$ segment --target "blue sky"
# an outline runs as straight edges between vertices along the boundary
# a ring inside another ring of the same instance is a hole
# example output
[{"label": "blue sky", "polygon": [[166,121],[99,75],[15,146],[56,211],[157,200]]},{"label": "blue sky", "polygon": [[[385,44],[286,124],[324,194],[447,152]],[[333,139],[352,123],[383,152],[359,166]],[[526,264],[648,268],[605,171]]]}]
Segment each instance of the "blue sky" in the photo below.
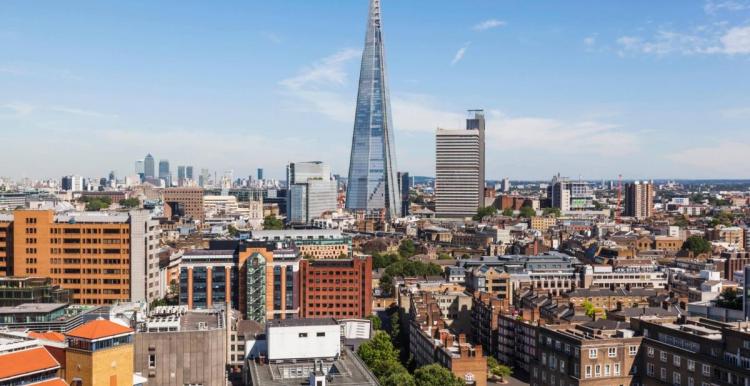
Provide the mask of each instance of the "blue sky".
[{"label": "blue sky", "polygon": [[[466,109],[483,108],[488,112],[487,178],[545,179],[556,173],[587,178],[662,178],[747,178],[750,143],[750,0],[672,1],[613,1],[383,0],[383,18],[399,169],[422,175],[434,174],[434,128],[462,127]],[[261,166],[269,176],[281,178],[288,161],[319,160],[329,162],[337,174],[347,174],[359,61],[364,38],[367,1],[102,1],[5,1],[0,3],[0,176],[41,178],[73,173],[98,177],[113,169],[120,175],[132,174],[134,161],[149,152],[172,163],[248,175]]]}]

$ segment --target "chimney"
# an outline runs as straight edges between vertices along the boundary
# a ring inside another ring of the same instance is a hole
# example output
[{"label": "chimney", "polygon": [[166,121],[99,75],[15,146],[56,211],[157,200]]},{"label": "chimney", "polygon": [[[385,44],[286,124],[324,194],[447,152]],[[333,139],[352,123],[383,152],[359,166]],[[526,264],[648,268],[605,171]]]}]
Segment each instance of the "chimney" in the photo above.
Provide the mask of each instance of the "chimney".
[{"label": "chimney", "polygon": [[481,345],[476,345],[474,348],[475,352],[475,356],[477,357],[481,357],[483,356],[482,347]]},{"label": "chimney", "polygon": [[466,342],[466,335],[462,333],[460,334],[459,335],[459,344],[465,344]]}]

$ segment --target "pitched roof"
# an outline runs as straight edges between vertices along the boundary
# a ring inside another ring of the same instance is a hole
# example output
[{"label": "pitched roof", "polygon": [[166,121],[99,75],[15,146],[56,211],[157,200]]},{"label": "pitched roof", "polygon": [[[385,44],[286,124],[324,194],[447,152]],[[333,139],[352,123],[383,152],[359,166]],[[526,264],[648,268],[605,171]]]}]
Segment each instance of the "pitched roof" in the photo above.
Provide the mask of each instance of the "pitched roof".
[{"label": "pitched roof", "polygon": [[94,340],[133,332],[133,330],[129,328],[108,320],[98,319],[82,325],[70,331],[66,334],[67,336]]},{"label": "pitched roof", "polygon": [[32,331],[27,334],[31,338],[44,340],[58,342],[65,342],[65,335],[61,333],[52,331],[42,332],[38,332]]},{"label": "pitched roof", "polygon": [[68,383],[67,383],[63,380],[59,378],[54,378],[35,383],[29,385],[32,386],[68,386]]},{"label": "pitched roof", "polygon": [[45,348],[41,347],[37,347],[26,350],[15,351],[0,355],[0,380],[9,379],[29,373],[52,369],[59,368],[59,364]]}]

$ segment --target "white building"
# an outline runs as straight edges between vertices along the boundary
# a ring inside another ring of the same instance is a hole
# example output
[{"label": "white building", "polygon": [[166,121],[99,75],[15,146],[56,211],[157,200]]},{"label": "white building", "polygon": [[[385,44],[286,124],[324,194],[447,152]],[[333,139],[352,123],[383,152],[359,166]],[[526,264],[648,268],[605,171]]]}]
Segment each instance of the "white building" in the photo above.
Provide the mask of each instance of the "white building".
[{"label": "white building", "polygon": [[310,224],[313,219],[320,217],[326,212],[334,212],[337,208],[337,182],[332,176],[329,165],[319,161],[303,162],[290,163],[287,167],[288,194],[287,199],[287,216],[288,222],[296,224]]},{"label": "white building", "polygon": [[267,357],[269,361],[275,361],[329,358],[337,358],[341,351],[341,327],[334,319],[283,319],[281,320],[268,320],[266,329],[267,349]]}]

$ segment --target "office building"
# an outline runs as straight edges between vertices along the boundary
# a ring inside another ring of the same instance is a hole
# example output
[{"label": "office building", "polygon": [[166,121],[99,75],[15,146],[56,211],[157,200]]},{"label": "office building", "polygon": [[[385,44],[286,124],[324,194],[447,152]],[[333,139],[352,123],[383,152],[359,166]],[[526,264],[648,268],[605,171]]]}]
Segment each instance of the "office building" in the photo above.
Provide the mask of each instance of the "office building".
[{"label": "office building", "polygon": [[147,154],[143,161],[144,167],[144,177],[147,179],[152,179],[156,177],[155,170],[155,162],[154,158],[151,154]]},{"label": "office building", "polygon": [[61,288],[60,286],[52,283],[52,279],[45,277],[0,277],[0,307],[11,307],[26,303],[67,303],[72,302],[72,291]]},{"label": "office building", "polygon": [[642,338],[635,336],[628,323],[603,319],[578,325],[552,325],[539,327],[538,356],[532,370],[530,385],[535,386],[557,385],[561,384],[579,386],[588,385],[632,385],[635,378],[632,370],[637,367],[637,354]]},{"label": "office building", "polygon": [[337,319],[344,318],[364,318],[370,315],[372,311],[372,258],[368,256],[357,256],[346,259],[327,259],[309,260],[305,259],[300,262],[301,290],[301,318],[315,318],[332,317]]},{"label": "office building", "polygon": [[397,218],[400,207],[400,198],[398,187],[394,133],[389,98],[382,31],[381,8],[379,0],[370,0],[365,46],[362,56],[348,177],[346,200],[347,209],[372,216],[388,218]]},{"label": "office building", "polygon": [[14,212],[13,239],[13,271],[15,275],[51,277],[53,283],[73,291],[73,298],[76,303],[100,305],[123,301],[153,300],[158,283],[158,258],[155,252],[158,245],[158,224],[150,218],[148,211],[136,210],[128,212],[111,213],[95,212],[69,213],[57,215],[51,210],[18,210]]},{"label": "office building", "polygon": [[185,178],[189,181],[194,181],[194,170],[193,166],[186,166],[185,169]]},{"label": "office building", "polygon": [[630,217],[634,217],[637,219],[645,219],[651,217],[653,214],[654,205],[653,200],[654,195],[653,184],[646,181],[636,181],[625,185],[625,208],[624,215]]},{"label": "office building", "polygon": [[435,209],[437,217],[454,218],[462,218],[474,216],[478,209],[484,205],[484,151],[485,123],[483,110],[472,110],[473,116],[467,120],[466,130],[454,130],[438,128],[436,135],[436,150]]},{"label": "office building", "polygon": [[198,385],[213,386],[226,385],[227,346],[226,317],[223,309],[197,310],[188,310],[183,306],[159,306],[150,312],[142,323],[138,323],[137,332],[134,337],[134,370],[149,380],[148,384],[161,385]]},{"label": "office building", "polygon": [[82,176],[69,175],[71,176],[64,176],[61,181],[61,189],[64,191],[76,192],[80,192],[84,190],[84,182]]},{"label": "office building", "polygon": [[134,170],[135,174],[136,174],[142,178],[146,177],[145,176],[145,170],[144,161],[142,160],[136,160]]},{"label": "office building", "polygon": [[27,330],[41,332],[51,331],[65,333],[89,321],[96,319],[102,315],[102,308],[97,306],[90,306],[72,305],[65,303],[26,303],[13,306],[4,307],[0,307],[0,328],[5,328],[17,330]]},{"label": "office building", "polygon": [[252,231],[249,239],[254,241],[277,242],[281,241],[286,243],[293,242],[303,257],[311,259],[333,259],[341,257],[343,255],[348,256],[352,251],[352,236],[345,234],[340,230],[332,229],[286,229],[284,230],[260,230]]},{"label": "office building", "polygon": [[185,166],[180,165],[177,169],[177,185],[180,186],[184,186],[186,181],[186,170]]},{"label": "office building", "polygon": [[581,180],[577,181],[573,181],[565,177],[561,177],[560,174],[554,176],[547,188],[547,197],[550,201],[550,207],[559,208],[561,212],[591,210],[594,210],[594,194],[593,189],[589,183]]},{"label": "office building", "polygon": [[287,167],[287,181],[288,185],[287,198],[287,222],[294,224],[310,224],[313,219],[320,217],[323,213],[337,211],[337,183],[332,177],[329,165],[319,161],[290,163]]},{"label": "office building", "polygon": [[168,160],[163,159],[159,161],[159,173],[158,178],[164,181],[167,187],[171,186],[172,179],[170,165]]},{"label": "office building", "polygon": [[410,176],[408,172],[400,172],[399,175],[400,186],[401,196],[401,216],[405,216],[409,215],[410,209],[410,198],[411,180]]},{"label": "office building", "polygon": [[257,180],[259,181],[263,181],[264,179],[264,172],[263,168],[257,168]]},{"label": "office building", "polygon": [[134,371],[133,330],[111,321],[99,319],[87,323],[70,331],[66,335],[68,346],[65,353],[65,380],[71,385],[89,386],[108,385],[114,386],[125,385],[133,385]]},{"label": "office building", "polygon": [[203,224],[205,220],[204,203],[204,189],[197,187],[176,187],[174,188],[168,188],[163,191],[164,211],[165,216],[169,218],[174,217],[186,218]]}]

